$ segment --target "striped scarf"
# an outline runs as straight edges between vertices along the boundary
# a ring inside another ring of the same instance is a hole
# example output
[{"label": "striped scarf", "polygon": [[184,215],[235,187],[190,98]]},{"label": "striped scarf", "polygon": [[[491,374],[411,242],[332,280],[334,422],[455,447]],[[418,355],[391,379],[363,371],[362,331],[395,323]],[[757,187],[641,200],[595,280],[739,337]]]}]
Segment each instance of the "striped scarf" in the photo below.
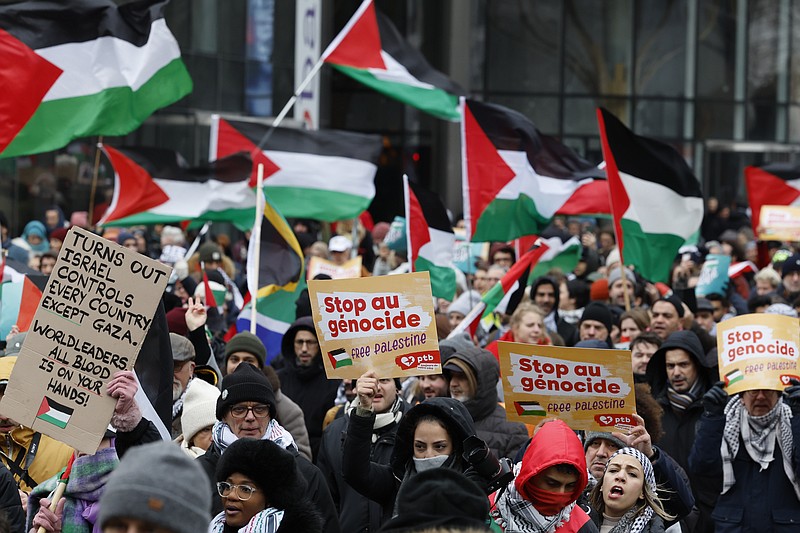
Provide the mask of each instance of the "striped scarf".
[{"label": "striped scarf", "polygon": [[[547,517],[543,515],[534,507],[533,503],[523,498],[516,489],[515,483],[513,480],[502,493],[496,502],[496,506],[490,513],[492,517],[503,529],[504,533],[553,533],[570,519],[572,511],[577,502],[573,502],[566,506],[556,515]],[[522,463],[517,463],[514,467],[515,478],[519,473]]]},{"label": "striped scarf", "polygon": [[[610,533],[641,533],[650,521],[654,513],[653,509],[648,505],[645,506],[633,507],[622,516],[616,526],[612,528]],[[657,488],[653,467],[651,462],[643,453],[636,449],[631,447],[627,447],[619,450],[610,457],[606,467],[607,468],[613,458],[620,454],[628,455],[637,459],[643,468],[644,476],[644,481],[651,490],[653,494],[656,494]]]},{"label": "striped scarf", "polygon": [[702,395],[703,391],[703,386],[699,377],[692,386],[689,391],[685,393],[681,393],[674,390],[671,385],[668,385],[667,392],[668,399],[674,411],[682,413]]},{"label": "striped scarf", "polygon": [[[276,533],[279,529],[282,520],[285,512],[272,507],[268,507],[255,515],[251,519],[248,524],[238,530],[239,533]],[[209,525],[208,533],[223,533],[225,526],[225,513],[224,511],[214,517]]]},{"label": "striped scarf", "polygon": [[725,408],[724,412],[726,417],[724,433],[720,449],[723,465],[723,495],[736,483],[733,467],[733,462],[739,450],[740,437],[750,458],[759,465],[762,471],[769,467],[774,458],[774,447],[777,439],[781,451],[784,470],[795,491],[796,495],[800,501],[800,485],[797,480],[792,465],[793,438],[791,428],[792,410],[780,398],[774,408],[764,416],[750,416],[744,406],[740,396],[736,396]]}]

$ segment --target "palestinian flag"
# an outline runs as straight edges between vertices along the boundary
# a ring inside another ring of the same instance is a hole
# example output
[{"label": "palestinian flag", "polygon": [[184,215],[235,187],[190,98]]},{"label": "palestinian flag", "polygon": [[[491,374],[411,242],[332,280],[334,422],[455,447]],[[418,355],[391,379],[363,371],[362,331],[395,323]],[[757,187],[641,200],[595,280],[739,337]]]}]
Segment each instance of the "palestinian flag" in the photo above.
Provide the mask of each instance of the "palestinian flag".
[{"label": "palestinian flag", "polygon": [[364,0],[354,15],[322,54],[321,59],[348,76],[387,96],[440,118],[456,121],[461,118],[458,108],[458,96],[466,94],[464,90],[442,73],[432,68],[421,53],[408,44],[387,17],[376,10],[372,0]]},{"label": "palestinian flag", "polygon": [[10,157],[50,151],[63,147],[75,138],[97,135],[121,136],[133,131],[154,111],[178,101],[192,91],[192,82],[182,61],[179,46],[167,26],[163,14],[166,1],[132,2],[119,6],[111,0],[71,0],[67,2],[22,2],[0,5],[0,88],[0,157]]},{"label": "palestinian flag", "polygon": [[514,401],[514,408],[519,416],[547,416],[547,410],[536,401]]},{"label": "palestinian flag", "polygon": [[745,168],[745,181],[751,214],[752,226],[757,235],[760,222],[760,215],[762,207],[766,205],[800,206],[800,166],[788,163],[775,163],[762,167],[749,166]]},{"label": "palestinian flag", "polygon": [[262,215],[252,230],[247,258],[247,283],[250,294],[256,294],[258,298],[264,298],[279,290],[294,292],[299,281],[303,278],[304,262],[303,254],[297,239],[288,223],[267,199]]},{"label": "palestinian flag", "polygon": [[[267,349],[267,357],[264,364],[268,364],[281,353],[281,341],[284,334],[296,319],[296,302],[306,288],[306,282],[301,277],[294,291],[278,290],[267,296],[256,298],[256,334]],[[250,331],[252,300],[243,307],[238,316],[235,326],[237,332]]]},{"label": "palestinian flag", "polygon": [[465,317],[459,325],[450,332],[449,338],[468,330],[473,334],[477,329],[479,321],[483,318],[491,318],[491,314],[496,311],[501,312],[512,312],[516,305],[511,303],[512,297],[515,293],[521,298],[526,285],[530,268],[536,264],[544,253],[548,250],[548,246],[543,242],[539,242],[536,247],[523,254],[496,285],[488,290],[481,300]]},{"label": "palestinian flag", "polygon": [[533,268],[529,278],[531,283],[537,278],[545,275],[553,269],[557,269],[566,274],[571,273],[581,258],[582,246],[577,236],[573,236],[564,243],[559,237],[552,237],[541,241],[547,244],[548,249]]},{"label": "palestinian flag", "polygon": [[455,238],[446,210],[439,197],[435,194],[417,187],[411,187],[408,178],[405,174],[403,178],[404,184],[405,211],[409,258],[412,272],[429,271],[433,296],[451,301],[455,298],[456,288],[455,272],[451,265]]},{"label": "palestinian flag", "polygon": [[725,375],[724,379],[726,387],[730,386],[744,379],[744,375],[741,370],[737,368],[730,372]]},{"label": "palestinian flag", "polygon": [[[5,338],[11,330],[12,326],[16,324],[21,332],[26,332],[30,327],[32,320],[43,294],[43,288],[35,283],[34,278],[23,276],[21,281],[1,283],[0,288],[0,337]],[[36,276],[46,282],[47,276]]]},{"label": "palestinian flag", "polygon": [[43,420],[62,429],[66,428],[73,413],[74,409],[61,404],[50,398],[45,396],[43,399],[37,412],[36,418]]},{"label": "palestinian flag", "polygon": [[353,363],[351,358],[348,354],[346,349],[340,348],[335,350],[328,352],[328,356],[330,361],[333,368],[336,369],[346,366],[352,366]]},{"label": "palestinian flag", "polygon": [[[608,200],[596,191],[603,190],[605,180],[584,191],[582,187],[593,185],[598,170],[555,139],[541,134],[525,116],[505,107],[464,99],[464,119],[462,123],[462,179],[466,220],[472,241],[508,241],[522,236],[539,234],[557,213],[600,213],[608,209]],[[574,195],[577,203],[569,206]]]},{"label": "palestinian flag", "polygon": [[105,226],[128,226],[177,222],[188,220],[221,221],[231,222],[241,228],[252,229],[256,200],[255,191],[247,185],[252,169],[252,161],[247,154],[238,154],[213,162],[206,167],[188,168],[179,153],[170,150],[155,148],[115,148],[103,146],[104,151],[110,160],[115,172],[115,184],[112,202],[98,224]]},{"label": "palestinian flag", "polygon": [[597,113],[609,187],[618,246],[625,265],[633,265],[643,277],[653,282],[666,282],[674,259],[681,246],[698,232],[703,217],[704,205],[699,183],[679,153],[669,145],[634,134],[607,110],[599,108]]},{"label": "palestinian flag", "polygon": [[[213,116],[211,126],[210,159],[218,159],[244,151],[252,154],[255,170],[260,162],[264,164],[264,190],[274,206],[283,216],[330,221],[355,218],[367,208],[375,195],[374,179],[383,144],[380,136],[333,130],[310,131],[287,128],[273,128],[262,150],[257,147],[270,129],[269,126],[248,122],[228,120]],[[249,184],[254,187],[257,181],[255,171]]]}]

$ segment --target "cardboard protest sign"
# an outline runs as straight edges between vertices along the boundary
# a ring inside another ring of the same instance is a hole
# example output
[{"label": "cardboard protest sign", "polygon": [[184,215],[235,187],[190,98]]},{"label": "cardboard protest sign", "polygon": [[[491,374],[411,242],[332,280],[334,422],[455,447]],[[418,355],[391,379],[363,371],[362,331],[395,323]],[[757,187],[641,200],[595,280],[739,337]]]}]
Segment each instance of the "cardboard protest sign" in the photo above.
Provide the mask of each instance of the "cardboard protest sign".
[{"label": "cardboard protest sign", "polygon": [[800,207],[775,205],[766,205],[761,207],[760,220],[760,226],[759,239],[764,240],[784,241],[795,242],[800,241]]},{"label": "cardboard protest sign", "polygon": [[716,294],[723,295],[727,294],[727,289],[729,282],[729,269],[731,262],[731,257],[727,255],[715,254],[708,254],[704,263],[695,290],[696,296],[705,296],[711,294]]},{"label": "cardboard protest sign", "polygon": [[636,425],[632,415],[635,411],[635,400],[630,352],[626,350],[614,350],[544,346],[518,343],[498,342],[507,419],[535,425],[544,417],[557,417],[576,430],[606,431],[627,430]]},{"label": "cardboard protest sign", "polygon": [[313,317],[328,378],[355,378],[372,369],[381,377],[397,377],[427,374],[438,374],[442,373],[429,276],[427,272],[409,274],[341,280],[309,280],[308,285]]},{"label": "cardboard protest sign", "polygon": [[719,371],[720,378],[726,383],[726,389],[729,394],[735,394],[747,390],[761,389],[782,390],[789,385],[792,378],[800,380],[800,372],[798,368],[798,355],[800,351],[800,335],[797,318],[762,313],[743,315],[726,320],[717,324],[717,336]]},{"label": "cardboard protest sign", "polygon": [[337,265],[330,261],[315,256],[310,259],[308,267],[308,279],[310,280],[319,274],[325,274],[329,276],[333,279],[342,279],[357,278],[361,277],[362,265],[362,257],[358,256],[349,260],[342,265]]},{"label": "cardboard protest sign", "polygon": [[74,226],[68,233],[12,373],[0,407],[1,414],[86,453],[95,453],[110,420],[117,401],[106,394],[106,385],[116,371],[132,369],[171,272],[169,267]]}]

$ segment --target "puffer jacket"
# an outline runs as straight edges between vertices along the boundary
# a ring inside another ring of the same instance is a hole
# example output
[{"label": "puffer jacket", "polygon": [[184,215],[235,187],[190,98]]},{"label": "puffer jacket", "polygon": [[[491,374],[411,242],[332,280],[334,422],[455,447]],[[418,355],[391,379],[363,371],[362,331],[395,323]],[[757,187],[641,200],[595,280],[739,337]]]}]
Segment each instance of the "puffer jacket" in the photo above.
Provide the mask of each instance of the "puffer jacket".
[{"label": "puffer jacket", "polygon": [[517,452],[528,441],[528,432],[523,424],[508,421],[503,407],[498,403],[497,388],[499,377],[499,364],[492,354],[487,350],[474,347],[461,347],[442,363],[445,364],[452,359],[457,359],[468,365],[473,372],[477,383],[477,389],[474,396],[463,403],[473,418],[477,436],[484,440],[498,458],[505,457],[514,458]]}]

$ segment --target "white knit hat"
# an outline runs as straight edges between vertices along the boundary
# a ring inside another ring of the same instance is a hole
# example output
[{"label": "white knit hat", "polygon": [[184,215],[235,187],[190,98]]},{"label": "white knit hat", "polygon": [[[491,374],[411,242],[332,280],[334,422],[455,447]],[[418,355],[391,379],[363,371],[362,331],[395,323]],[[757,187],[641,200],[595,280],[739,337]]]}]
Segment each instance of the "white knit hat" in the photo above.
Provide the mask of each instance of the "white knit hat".
[{"label": "white knit hat", "polygon": [[214,386],[198,378],[191,381],[185,396],[181,418],[181,422],[184,439],[188,444],[198,432],[206,427],[211,426],[216,422],[216,405],[217,399],[221,391]]}]

